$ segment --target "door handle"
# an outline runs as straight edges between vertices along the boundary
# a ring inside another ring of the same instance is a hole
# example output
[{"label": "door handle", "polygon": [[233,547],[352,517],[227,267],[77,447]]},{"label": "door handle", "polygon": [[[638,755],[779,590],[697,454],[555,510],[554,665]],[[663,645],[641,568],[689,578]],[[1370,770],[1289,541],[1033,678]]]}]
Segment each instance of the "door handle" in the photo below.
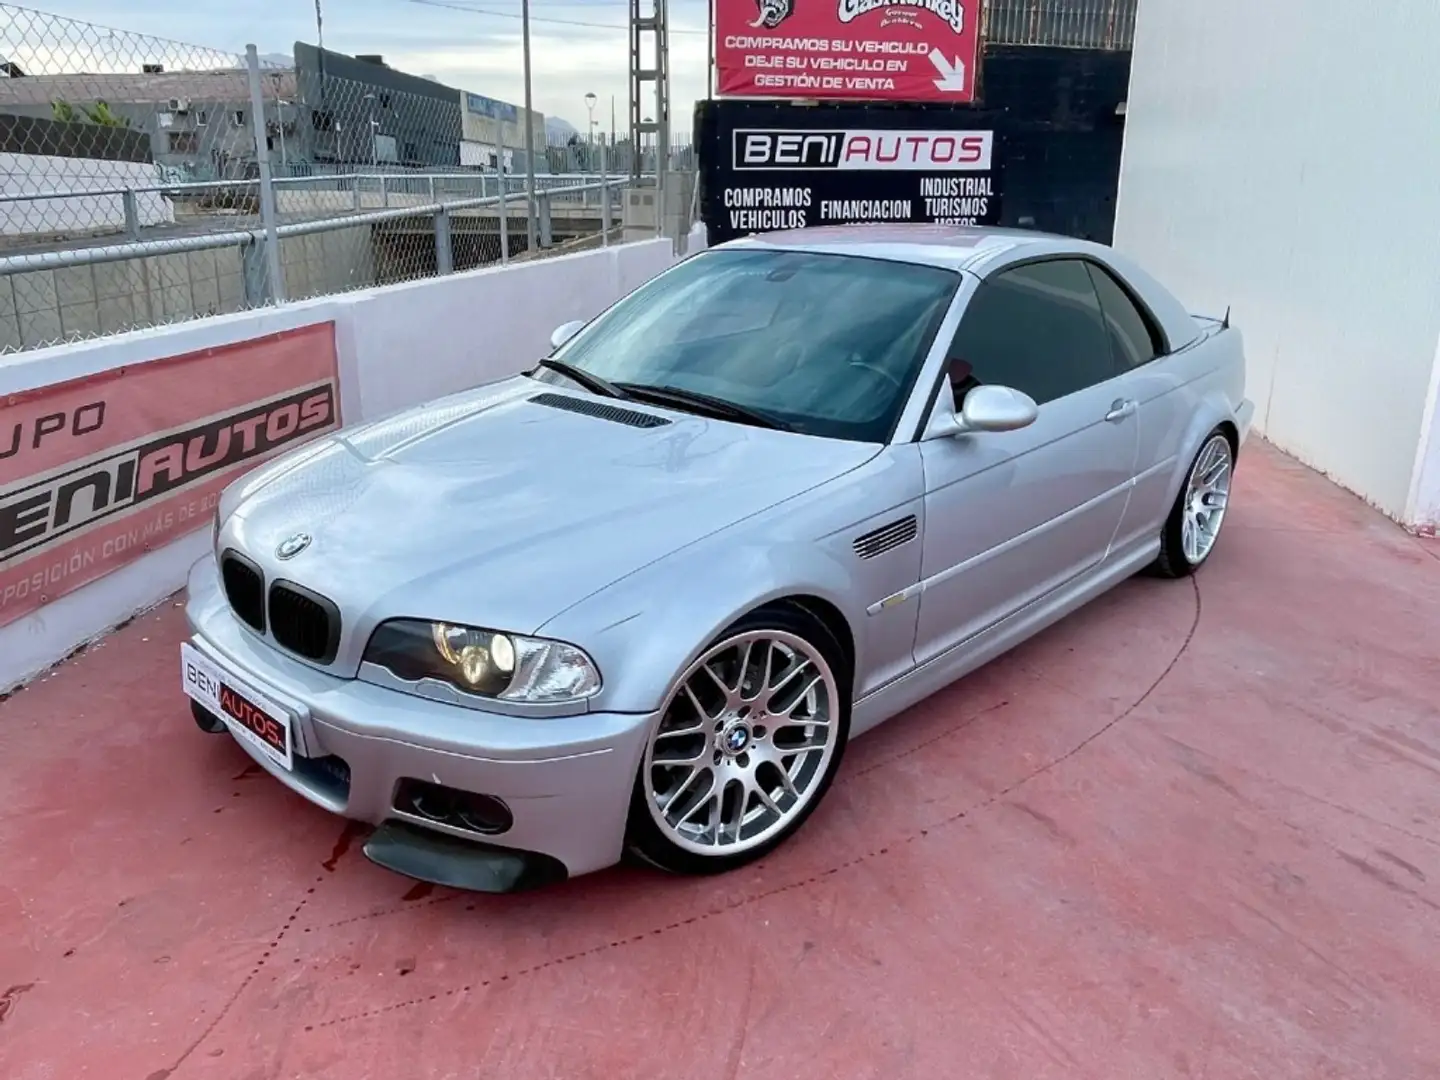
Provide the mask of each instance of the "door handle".
[{"label": "door handle", "polygon": [[1112,404],[1109,411],[1105,415],[1104,419],[1108,422],[1117,423],[1134,414],[1137,408],[1137,403],[1133,400],[1117,399]]}]

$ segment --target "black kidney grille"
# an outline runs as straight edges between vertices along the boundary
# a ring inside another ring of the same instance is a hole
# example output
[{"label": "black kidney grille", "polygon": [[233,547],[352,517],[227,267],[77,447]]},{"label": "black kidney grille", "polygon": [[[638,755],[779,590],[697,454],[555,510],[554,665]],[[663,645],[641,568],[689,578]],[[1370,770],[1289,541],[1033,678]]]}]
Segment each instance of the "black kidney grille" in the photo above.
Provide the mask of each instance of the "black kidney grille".
[{"label": "black kidney grille", "polygon": [[858,556],[863,559],[873,558],[884,552],[900,546],[914,539],[919,531],[916,517],[911,515],[863,535],[853,541],[853,548]]},{"label": "black kidney grille", "polygon": [[226,551],[221,560],[221,572],[222,582],[227,599],[237,616],[250,627],[262,633],[266,626],[263,575],[259,570],[234,552]]},{"label": "black kidney grille", "polygon": [[670,421],[663,417],[636,410],[622,408],[601,402],[549,393],[541,393],[528,398],[529,403],[541,405],[639,428],[651,428],[668,425]]},{"label": "black kidney grille", "polygon": [[278,582],[270,588],[269,603],[270,632],[277,643],[300,656],[319,663],[329,663],[334,659],[340,637],[340,620],[338,611],[329,601],[290,583]]}]

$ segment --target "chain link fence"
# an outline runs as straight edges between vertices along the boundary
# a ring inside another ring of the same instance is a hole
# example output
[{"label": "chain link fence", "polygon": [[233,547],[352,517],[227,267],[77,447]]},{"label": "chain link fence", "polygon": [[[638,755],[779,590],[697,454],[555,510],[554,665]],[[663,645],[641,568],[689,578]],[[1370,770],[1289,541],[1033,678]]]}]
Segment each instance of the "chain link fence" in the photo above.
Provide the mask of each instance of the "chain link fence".
[{"label": "chain link fence", "polygon": [[[654,172],[655,149],[607,146],[604,137],[550,139],[536,126],[534,200],[529,199],[524,147],[485,147],[463,139],[460,92],[437,83],[433,90],[391,89],[381,68],[372,79],[327,71],[326,53],[303,45],[287,60],[201,48],[0,3],[0,354],[281,302],[416,279],[604,243],[669,235],[688,229],[689,218],[666,220],[630,176],[637,157]],[[689,208],[688,187],[664,202]],[[689,149],[668,155],[683,171]]]}]

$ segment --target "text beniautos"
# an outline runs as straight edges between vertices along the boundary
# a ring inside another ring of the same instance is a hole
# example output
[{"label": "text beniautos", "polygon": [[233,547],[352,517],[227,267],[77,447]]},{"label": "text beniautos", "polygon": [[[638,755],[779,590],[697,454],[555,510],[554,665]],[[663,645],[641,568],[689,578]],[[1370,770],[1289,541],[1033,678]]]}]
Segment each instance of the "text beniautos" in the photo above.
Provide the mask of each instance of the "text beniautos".
[{"label": "text beniautos", "polygon": [[734,132],[733,159],[735,169],[808,169],[951,171],[985,171],[991,169],[993,131],[767,130],[737,128]]},{"label": "text beniautos", "polygon": [[334,425],[336,417],[334,384],[326,382],[260,405],[251,405],[184,429],[161,435],[142,445],[104,451],[59,474],[0,495],[0,565],[24,553],[46,545],[106,517],[190,487],[215,473],[301,440]]}]

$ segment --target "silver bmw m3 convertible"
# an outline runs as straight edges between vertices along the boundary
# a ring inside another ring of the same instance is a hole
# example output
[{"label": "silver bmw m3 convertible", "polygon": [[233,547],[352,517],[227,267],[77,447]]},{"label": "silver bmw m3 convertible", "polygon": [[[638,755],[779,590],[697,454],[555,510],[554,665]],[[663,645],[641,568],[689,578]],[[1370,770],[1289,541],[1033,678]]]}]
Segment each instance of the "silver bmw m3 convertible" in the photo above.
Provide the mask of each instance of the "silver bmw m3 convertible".
[{"label": "silver bmw m3 convertible", "polygon": [[725,244],[677,264],[588,323],[558,328],[551,353],[526,373],[330,436],[248,474],[222,496],[213,551],[191,571],[182,680],[201,728],[231,733],[258,763],[298,794],[339,815],[377,826],[364,847],[371,860],[414,878],[500,892],[588,873],[633,854],[676,873],[725,871],[765,855],[797,830],[823,799],[850,739],[935,692],[1139,571],[1188,576],[1211,555],[1224,518],[1237,453],[1251,426],[1241,334],[1224,320],[1193,316],[1150,275],[1110,248],[1044,234],[928,226],[852,226],[770,234]]}]

